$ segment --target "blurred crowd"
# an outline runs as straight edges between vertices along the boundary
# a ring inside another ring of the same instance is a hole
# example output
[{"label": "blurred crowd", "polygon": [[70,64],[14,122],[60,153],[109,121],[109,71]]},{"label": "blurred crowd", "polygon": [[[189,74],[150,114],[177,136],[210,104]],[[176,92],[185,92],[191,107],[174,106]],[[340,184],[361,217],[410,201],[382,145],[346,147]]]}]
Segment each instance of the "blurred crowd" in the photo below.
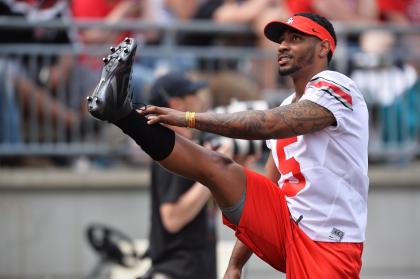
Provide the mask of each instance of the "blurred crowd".
[{"label": "blurred crowd", "polygon": [[[163,36],[159,30],[119,30],[96,27],[75,29],[69,25],[68,29],[40,27],[26,28],[0,28],[0,45],[13,44],[30,45],[34,43],[81,49],[100,45],[100,50],[93,53],[73,53],[64,51],[23,54],[3,49],[0,56],[0,143],[15,144],[30,142],[78,141],[89,136],[91,131],[98,132],[103,130],[86,114],[85,97],[91,93],[99,78],[102,65],[101,57],[108,55],[104,45],[114,45],[127,36],[136,37],[141,46],[158,46],[163,43]],[[0,4],[0,16],[12,16],[25,19],[29,24],[43,21],[58,20],[65,22],[83,20],[99,20],[111,25],[122,20],[143,21],[166,24],[199,20],[210,20],[217,23],[247,25],[252,31],[252,35],[225,36],[214,33],[177,33],[176,42],[182,46],[219,46],[254,47],[274,54],[277,47],[263,36],[263,26],[273,20],[285,20],[293,14],[304,12],[318,13],[344,26],[358,26],[363,30],[363,26],[388,23],[403,27],[414,26],[420,24],[420,0],[300,0],[89,0],[2,0]],[[418,74],[420,69],[419,54],[420,33],[416,32],[399,34],[386,30],[370,30],[339,37],[339,45],[346,45],[351,54],[345,60],[347,74],[353,77],[364,93],[367,100],[385,123],[378,135],[382,142],[402,141],[407,137],[418,141],[419,119],[419,90]],[[203,103],[201,110],[207,110],[219,106],[227,106],[234,100],[256,100],[271,97],[270,93],[290,92],[289,81],[278,76],[275,55],[264,59],[252,59],[243,63],[237,59],[217,58],[178,57],[172,65],[162,56],[142,56],[141,49],[134,67],[132,82],[135,103],[147,103],[150,97],[150,87],[154,80],[170,70],[188,73],[192,77],[208,80],[210,87],[201,96]],[[397,123],[394,128],[389,121]]]}]

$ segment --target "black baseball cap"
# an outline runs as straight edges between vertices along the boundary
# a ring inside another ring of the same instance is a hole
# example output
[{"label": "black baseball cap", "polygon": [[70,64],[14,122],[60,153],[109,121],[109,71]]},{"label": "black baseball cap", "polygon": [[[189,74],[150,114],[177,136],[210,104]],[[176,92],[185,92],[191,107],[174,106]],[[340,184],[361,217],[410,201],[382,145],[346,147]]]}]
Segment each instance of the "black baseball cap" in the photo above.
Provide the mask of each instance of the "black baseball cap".
[{"label": "black baseball cap", "polygon": [[168,102],[170,98],[175,97],[181,98],[190,95],[194,95],[200,89],[204,88],[208,86],[208,82],[204,81],[194,81],[186,76],[185,74],[176,72],[171,72],[160,77],[154,82],[151,88],[150,93],[150,104],[158,106],[169,106]]}]

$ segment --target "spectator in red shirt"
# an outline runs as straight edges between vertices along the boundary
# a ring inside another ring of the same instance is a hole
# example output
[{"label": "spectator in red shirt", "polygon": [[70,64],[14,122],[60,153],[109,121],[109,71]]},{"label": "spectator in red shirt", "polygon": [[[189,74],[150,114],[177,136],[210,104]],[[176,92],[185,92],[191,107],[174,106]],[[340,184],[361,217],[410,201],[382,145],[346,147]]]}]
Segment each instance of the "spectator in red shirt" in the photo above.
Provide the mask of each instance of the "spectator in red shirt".
[{"label": "spectator in red shirt", "polygon": [[[420,0],[401,0],[397,1],[389,0],[377,0],[378,5],[380,10],[381,19],[388,22],[405,25],[416,24],[420,24]],[[403,53],[408,56],[410,56],[409,59],[404,59],[407,63],[415,67],[418,73],[420,73],[420,63],[415,59],[410,59],[410,57],[420,57],[420,51],[418,47],[420,41],[420,35],[414,33],[412,34],[407,34],[403,36],[398,40],[400,44],[404,49]]]},{"label": "spectator in red shirt", "polygon": [[381,19],[392,22],[399,23],[420,23],[420,0],[401,0],[397,1],[393,0],[376,0],[379,8]]},{"label": "spectator in red shirt", "polygon": [[[153,18],[154,14],[151,10],[152,6],[152,0],[147,0],[143,1],[139,0],[73,0],[71,4],[72,13],[75,20],[101,20],[105,23],[110,24],[129,19],[136,20],[143,19],[147,20]],[[102,45],[113,45],[118,43],[126,37],[132,35],[132,30],[115,30],[107,28],[95,27],[85,28],[79,30],[79,39],[82,44],[86,46],[97,44]],[[80,76],[79,91],[82,96],[86,96],[90,94],[99,79],[100,75],[101,62],[96,55],[94,56],[83,54],[80,58],[78,68],[75,74]],[[148,34],[143,34],[145,38]]]},{"label": "spectator in red shirt", "polygon": [[299,1],[293,0],[286,0],[291,15],[303,12],[318,13],[332,20],[339,21],[348,21],[367,22],[376,21],[377,17],[377,6],[374,0],[300,0]]},{"label": "spectator in red shirt", "polygon": [[[148,1],[122,0],[112,0],[108,1],[102,0],[92,0],[88,1],[82,0],[72,0],[72,10],[73,16],[76,20],[81,19],[87,19],[102,20],[106,23],[113,23],[131,18],[138,18],[142,15],[141,12],[147,10]],[[80,36],[81,41],[87,44],[98,43],[102,44],[107,43],[117,43],[130,33],[126,31],[122,32],[109,29],[95,28],[81,29]],[[145,15],[148,13],[142,13]]]}]

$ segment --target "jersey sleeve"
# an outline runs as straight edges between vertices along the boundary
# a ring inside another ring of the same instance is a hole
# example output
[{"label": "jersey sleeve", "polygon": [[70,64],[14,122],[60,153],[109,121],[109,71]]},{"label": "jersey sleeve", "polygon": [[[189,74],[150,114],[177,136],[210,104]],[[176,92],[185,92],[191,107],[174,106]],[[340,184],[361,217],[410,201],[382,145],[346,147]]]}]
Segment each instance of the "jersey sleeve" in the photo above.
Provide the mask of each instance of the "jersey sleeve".
[{"label": "jersey sleeve", "polygon": [[272,146],[270,138],[269,140],[264,141],[266,142],[266,145],[269,150],[273,149],[272,148]]},{"label": "jersey sleeve", "polygon": [[350,88],[345,80],[337,80],[333,77],[328,77],[318,76],[311,80],[306,87],[305,92],[300,101],[305,100],[309,100],[322,106],[329,110],[334,116],[337,122],[337,126],[334,128],[338,129],[344,125],[346,117],[350,117],[353,110],[353,97]]}]

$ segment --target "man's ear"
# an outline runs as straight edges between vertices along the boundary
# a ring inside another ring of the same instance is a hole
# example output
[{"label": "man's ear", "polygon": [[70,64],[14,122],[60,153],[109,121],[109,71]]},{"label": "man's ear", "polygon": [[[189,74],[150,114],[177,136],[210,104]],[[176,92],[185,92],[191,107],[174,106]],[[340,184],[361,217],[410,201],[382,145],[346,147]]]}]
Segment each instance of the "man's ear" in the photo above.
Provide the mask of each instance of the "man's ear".
[{"label": "man's ear", "polygon": [[320,46],[321,46],[319,54],[321,58],[327,57],[328,54],[331,48],[330,45],[329,41],[325,40],[323,40],[322,42],[321,40]]}]

